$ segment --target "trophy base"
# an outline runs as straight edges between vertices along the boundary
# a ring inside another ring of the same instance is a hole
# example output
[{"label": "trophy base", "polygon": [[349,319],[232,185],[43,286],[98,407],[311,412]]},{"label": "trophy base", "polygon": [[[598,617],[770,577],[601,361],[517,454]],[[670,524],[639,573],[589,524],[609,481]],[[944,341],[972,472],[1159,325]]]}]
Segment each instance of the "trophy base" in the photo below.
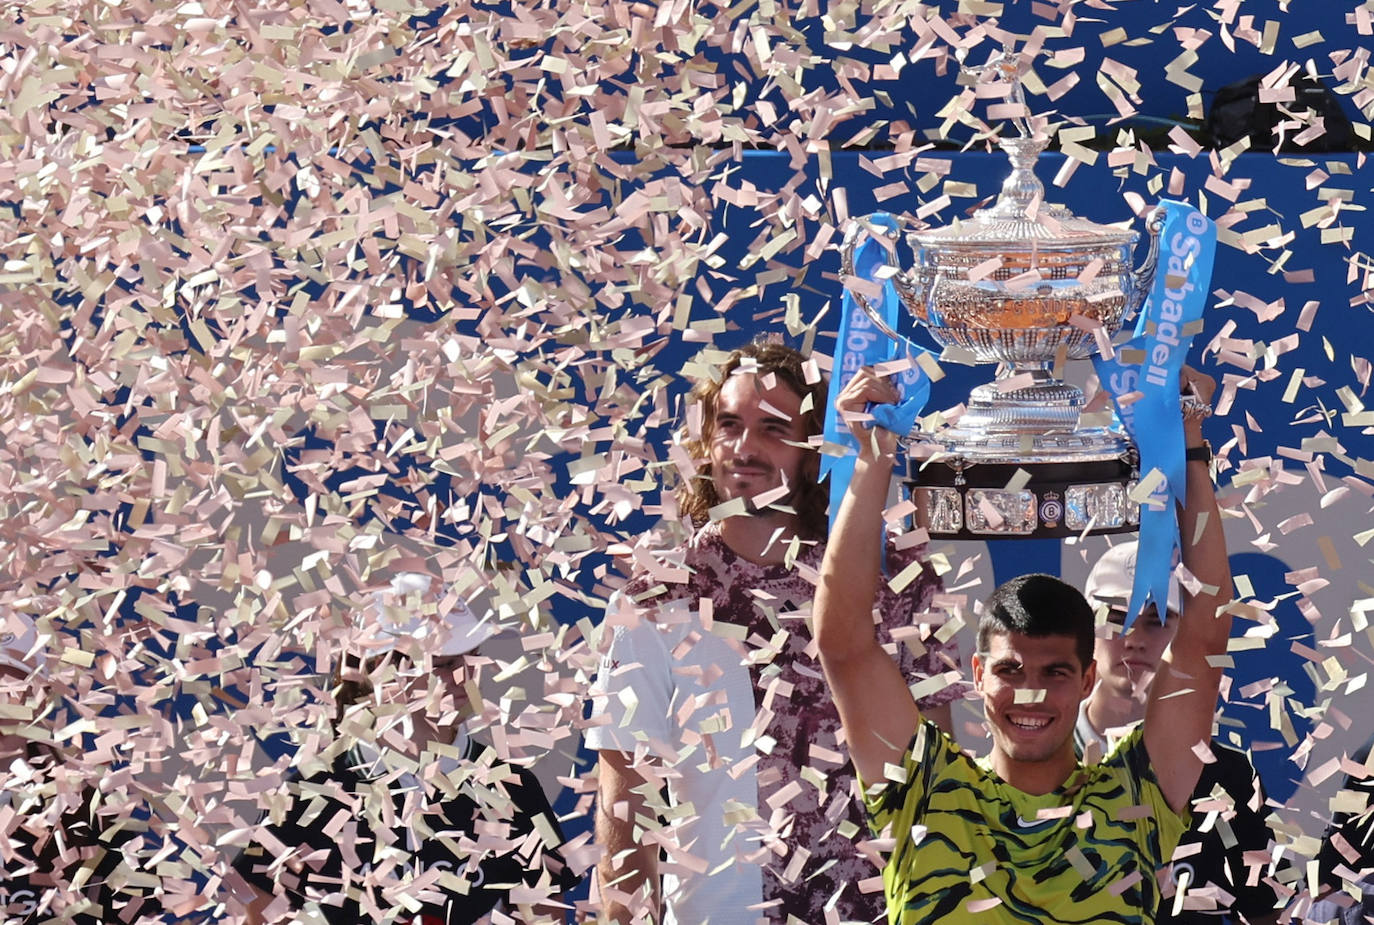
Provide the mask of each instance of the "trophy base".
[{"label": "trophy base", "polygon": [[1139,528],[1139,506],[1128,497],[1138,477],[1136,450],[1112,431],[1085,431],[1028,438],[1018,435],[984,435],[980,442],[945,445],[920,444],[909,447],[907,486],[916,508],[914,521],[934,538],[983,540],[1068,537],[1133,532]]}]

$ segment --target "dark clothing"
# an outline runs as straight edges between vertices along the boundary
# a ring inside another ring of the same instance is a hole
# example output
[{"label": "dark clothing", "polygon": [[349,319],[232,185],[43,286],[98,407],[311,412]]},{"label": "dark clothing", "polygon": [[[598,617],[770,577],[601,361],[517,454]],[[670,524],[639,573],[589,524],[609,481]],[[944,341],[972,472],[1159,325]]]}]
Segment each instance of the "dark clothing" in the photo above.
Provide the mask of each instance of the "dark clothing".
[{"label": "dark clothing", "polygon": [[[1349,886],[1355,886],[1361,894],[1361,900],[1349,899],[1337,891],[1331,894],[1339,909],[1342,921],[1363,922],[1368,915],[1374,915],[1374,774],[1348,774],[1340,787],[1357,797],[1363,808],[1335,814],[1324,836],[1318,858],[1320,883],[1325,890],[1340,891]],[[1367,766],[1372,743],[1367,743],[1350,759],[1353,764]]]},{"label": "dark clothing", "polygon": [[[1210,746],[1217,761],[1205,764],[1192,797],[1193,825],[1180,842],[1170,871],[1175,887],[1186,872],[1188,879],[1188,895],[1194,897],[1191,907],[1200,899],[1208,908],[1187,908],[1172,916],[1173,898],[1163,899],[1156,922],[1186,925],[1217,925],[1224,920],[1239,921],[1238,915],[1250,922],[1275,912],[1276,894],[1264,881],[1265,869],[1252,872],[1257,852],[1264,852],[1274,839],[1262,784],[1246,753],[1214,742]],[[1212,810],[1218,811],[1209,832],[1201,832]],[[1208,888],[1216,889],[1215,903],[1207,902]],[[1217,787],[1227,796],[1214,800],[1212,794]],[[1250,866],[1246,866],[1245,852],[1252,852]],[[1189,855],[1191,846],[1197,846],[1196,853]]]},{"label": "dark clothing", "polygon": [[[64,811],[53,803],[62,798],[43,782],[43,766],[55,760],[49,755],[32,752],[27,763],[38,770],[37,776],[15,786],[6,779],[0,836],[6,846],[0,854],[0,922],[11,925],[56,921],[95,925],[117,920],[113,891],[107,882],[122,860],[122,847],[139,834],[128,827],[113,828],[113,823],[97,814],[98,794],[94,788],[85,788],[79,804]],[[74,881],[84,884],[78,892],[70,887]]]},{"label": "dark clothing", "polygon": [[[1246,753],[1212,741],[1211,748],[1216,761],[1204,765],[1192,796],[1192,824],[1175,851],[1169,881],[1155,920],[1160,925],[1220,925],[1225,922],[1253,921],[1274,911],[1276,892],[1264,882],[1265,870],[1251,871],[1256,855],[1252,854],[1250,866],[1246,864],[1245,853],[1266,851],[1274,839],[1263,786]],[[1183,876],[1187,877],[1188,906],[1173,916],[1174,895]],[[1081,719],[1075,735],[1075,747],[1081,758],[1085,745],[1086,727]],[[1218,814],[1206,832],[1201,831],[1214,810]],[[1211,795],[1217,787],[1227,796],[1216,800]]]},{"label": "dark clothing", "polygon": [[[268,894],[287,894],[297,909],[314,899],[328,922],[349,925],[370,920],[465,925],[491,912],[517,886],[535,887],[542,896],[554,896],[578,883],[556,850],[563,839],[544,793],[532,772],[500,762],[491,749],[470,740],[454,780],[462,779],[457,794],[425,793],[413,778],[407,786],[391,774],[379,781],[364,778],[342,757],[329,772],[289,780],[285,788],[290,799],[281,824],[265,823],[233,866],[253,885]],[[278,865],[278,850],[283,850],[289,862]]]}]

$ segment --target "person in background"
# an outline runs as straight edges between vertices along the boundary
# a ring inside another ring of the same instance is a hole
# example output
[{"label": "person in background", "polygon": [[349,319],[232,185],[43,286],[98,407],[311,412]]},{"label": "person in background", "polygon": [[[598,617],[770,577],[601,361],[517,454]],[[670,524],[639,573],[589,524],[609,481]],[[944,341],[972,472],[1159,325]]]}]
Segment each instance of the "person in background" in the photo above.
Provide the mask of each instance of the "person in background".
[{"label": "person in background", "polygon": [[1372,740],[1365,743],[1349,760],[1361,770],[1346,775],[1341,784],[1342,801],[1349,809],[1335,813],[1324,835],[1318,857],[1318,877],[1325,897],[1313,905],[1305,921],[1326,923],[1339,921],[1343,925],[1366,925],[1374,915],[1374,770],[1370,770],[1369,758],[1374,744]]},{"label": "person in background", "polygon": [[[1276,920],[1281,910],[1275,908],[1277,897],[1262,868],[1274,841],[1265,794],[1259,776],[1245,753],[1213,740],[1210,747],[1215,761],[1205,764],[1192,797],[1194,822],[1182,839],[1169,868],[1172,891],[1166,889],[1155,922],[1200,925],[1236,920],[1257,924]],[[1170,585],[1166,617],[1162,621],[1153,604],[1145,608],[1126,633],[1122,631],[1135,578],[1137,542],[1119,543],[1102,556],[1088,575],[1084,593],[1090,605],[1107,611],[1106,635],[1097,635],[1094,657],[1097,668],[1097,684],[1080,709],[1074,737],[1077,751],[1086,764],[1096,762],[1145,717],[1148,696],[1164,654],[1177,631],[1180,619],[1181,591],[1176,579]]]},{"label": "person in background", "polygon": [[494,633],[453,592],[427,574],[402,572],[363,614],[356,646],[343,653],[334,678],[337,713],[331,766],[309,774],[294,774],[282,788],[283,804],[262,819],[234,867],[252,888],[247,922],[281,921],[312,903],[330,925],[353,925],[365,921],[460,925],[479,921],[499,907],[522,921],[562,921],[554,898],[577,883],[557,850],[564,840],[539,783],[530,771],[506,763],[467,732],[484,664],[478,648]]},{"label": "person in background", "polygon": [[[828,492],[818,483],[819,457],[814,440],[821,432],[828,387],[794,349],[757,342],[733,352],[689,395],[685,446],[697,470],[682,494],[682,508],[696,527],[690,541],[656,561],[646,559],[607,609],[608,644],[593,691],[592,721],[585,744],[599,752],[598,844],[605,849],[599,869],[603,916],[613,922],[713,923],[872,921],[882,915],[882,896],[859,885],[879,873],[872,859],[861,855],[862,819],[836,710],[824,686],[809,619],[816,573],[826,547]],[[876,632],[894,673],[908,685],[955,669],[955,650],[917,627],[940,584],[932,569],[922,565],[923,547],[893,540],[887,547],[889,577],[906,574],[907,584],[880,592]],[[934,677],[922,707],[949,729],[949,704],[960,692]]]},{"label": "person in background", "polygon": [[136,825],[118,825],[102,806],[101,796],[85,771],[51,743],[52,680],[44,667],[45,640],[34,621],[24,613],[0,608],[0,774],[0,836],[8,845],[0,860],[0,921],[12,925],[57,921],[88,925],[115,921],[117,892],[112,877],[122,863],[121,847],[137,835]]}]

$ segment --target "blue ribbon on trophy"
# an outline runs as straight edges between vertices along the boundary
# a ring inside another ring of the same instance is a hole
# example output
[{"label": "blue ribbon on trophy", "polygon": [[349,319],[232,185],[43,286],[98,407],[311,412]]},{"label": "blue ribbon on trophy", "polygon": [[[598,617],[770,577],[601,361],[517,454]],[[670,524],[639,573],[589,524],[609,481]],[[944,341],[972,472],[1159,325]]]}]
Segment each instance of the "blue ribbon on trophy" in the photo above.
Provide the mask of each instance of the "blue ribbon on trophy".
[{"label": "blue ribbon on trophy", "polygon": [[[1138,562],[1126,620],[1127,628],[1148,603],[1154,603],[1162,620],[1167,610],[1168,590],[1180,537],[1176,505],[1185,502],[1186,466],[1179,393],[1180,372],[1205,306],[1213,265],[1216,241],[1215,224],[1188,204],[1165,200],[1160,203],[1164,211],[1160,266],[1132,339],[1116,347],[1115,358],[1094,357],[1094,365],[1103,387],[1110,393],[1118,417],[1140,454],[1141,488],[1150,488],[1148,497],[1136,499],[1141,501]],[[1137,400],[1124,404],[1122,398],[1137,392]]]},{"label": "blue ribbon on trophy", "polygon": [[[842,309],[830,381],[824,428],[824,440],[845,448],[844,456],[823,455],[821,462],[821,479],[829,478],[830,508],[830,525],[832,529],[842,500],[851,480],[858,450],[857,442],[835,408],[835,402],[840,392],[860,368],[931,352],[905,338],[893,341],[876,327],[846,286],[842,296]],[[930,396],[930,380],[923,368],[914,363],[893,377],[900,396],[896,405],[870,406],[874,424],[903,436],[909,434]],[[891,278],[880,278],[880,271],[889,264],[885,250],[876,236],[870,236],[854,253],[854,273],[861,279],[881,286],[881,297],[873,304],[891,329],[897,329],[900,302]],[[875,213],[862,220],[894,236],[898,227],[894,218],[886,213]]]}]

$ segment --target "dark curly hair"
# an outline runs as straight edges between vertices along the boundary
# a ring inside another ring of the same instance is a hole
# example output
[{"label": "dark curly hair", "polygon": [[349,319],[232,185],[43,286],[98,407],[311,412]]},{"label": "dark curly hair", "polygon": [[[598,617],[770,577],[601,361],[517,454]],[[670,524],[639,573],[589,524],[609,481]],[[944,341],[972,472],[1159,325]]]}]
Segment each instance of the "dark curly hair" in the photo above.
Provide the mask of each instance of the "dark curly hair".
[{"label": "dark curly hair", "polygon": [[[719,374],[698,381],[687,397],[687,407],[700,406],[700,431],[694,435],[684,425],[681,442],[697,466],[696,476],[681,486],[678,493],[680,508],[698,528],[708,522],[710,509],[721,502],[710,469],[709,448],[713,433],[719,394],[729,377],[739,369],[759,375],[772,374],[802,399],[812,399],[802,415],[806,434],[813,437],[822,433],[828,393],[827,379],[820,374],[814,382],[807,382],[806,359],[800,352],[779,343],[756,341],[731,352],[719,367]],[[825,538],[828,528],[828,493],[819,483],[820,452],[813,448],[803,468],[803,478],[791,501],[799,519],[799,532],[802,539],[819,540]]]},{"label": "dark curly hair", "polygon": [[979,653],[987,653],[991,636],[1015,633],[1033,637],[1062,636],[1073,638],[1080,665],[1085,671],[1093,659],[1095,640],[1095,616],[1092,608],[1078,589],[1055,577],[1046,574],[1034,573],[1017,577],[997,587],[988,598],[977,631],[977,644]]}]

